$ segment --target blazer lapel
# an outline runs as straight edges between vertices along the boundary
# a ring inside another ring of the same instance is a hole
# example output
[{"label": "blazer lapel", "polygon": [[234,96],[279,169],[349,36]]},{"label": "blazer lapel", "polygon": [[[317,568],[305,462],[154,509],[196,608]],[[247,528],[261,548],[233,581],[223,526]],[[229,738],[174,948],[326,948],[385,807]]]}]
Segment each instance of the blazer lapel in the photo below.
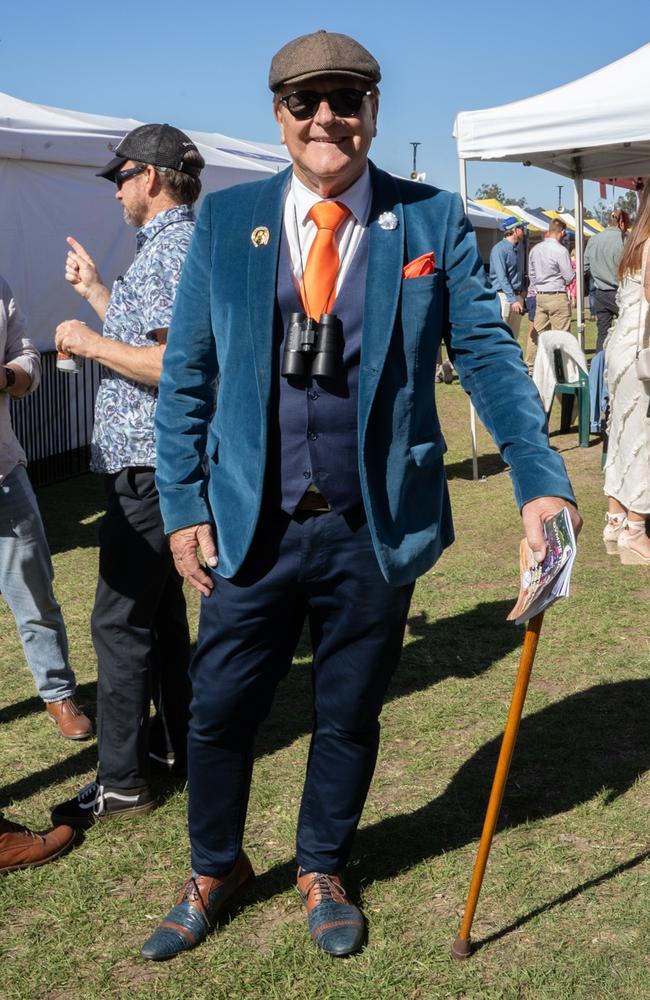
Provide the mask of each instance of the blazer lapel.
[{"label": "blazer lapel", "polygon": [[[251,215],[251,238],[248,263],[248,306],[251,337],[260,398],[264,406],[269,397],[272,366],[273,336],[277,270],[283,225],[284,190],[291,176],[291,167],[270,179],[260,187],[260,192]],[[256,244],[252,238],[256,230],[261,231],[261,237]],[[268,232],[268,243],[263,241]]]},{"label": "blazer lapel", "polygon": [[[388,349],[395,322],[401,287],[405,240],[404,214],[397,186],[389,174],[379,170],[370,162],[373,197],[368,225],[369,231],[369,251],[364,314],[359,395],[359,430],[363,433],[371,404]],[[394,228],[383,228],[378,221],[383,213],[390,213],[391,217],[387,221]]]}]

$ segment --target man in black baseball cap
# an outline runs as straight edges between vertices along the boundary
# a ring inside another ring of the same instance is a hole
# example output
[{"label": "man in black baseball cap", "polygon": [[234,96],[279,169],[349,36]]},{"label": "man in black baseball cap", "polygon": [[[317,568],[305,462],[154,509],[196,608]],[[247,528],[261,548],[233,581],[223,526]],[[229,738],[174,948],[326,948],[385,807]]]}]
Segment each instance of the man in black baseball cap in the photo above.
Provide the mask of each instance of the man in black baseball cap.
[{"label": "man in black baseball cap", "polygon": [[177,171],[198,179],[201,169],[198,158],[200,155],[195,144],[185,133],[168,124],[145,124],[129,132],[121,141],[115,150],[115,157],[96,175],[113,181],[127,159]]},{"label": "man in black baseball cap", "polygon": [[[156,453],[154,435],[157,388],[176,289],[194,227],[193,205],[202,189],[199,174],[205,162],[192,139],[168,124],[145,124],[129,132],[116,149],[116,157],[98,174],[113,182],[126,222],[137,229],[137,254],[129,269],[108,288],[101,282],[95,263],[83,246],[70,236],[64,276],[75,291],[92,306],[103,325],[101,334],[75,319],[58,325],[55,342],[58,350],[99,362],[105,370],[96,399],[90,468],[104,476],[108,510],[100,528],[100,568],[92,621],[92,635],[98,662],[98,770],[96,780],[53,810],[53,822],[79,827],[116,816],[133,817],[154,807],[148,778],[151,763],[184,768],[189,702],[189,636],[181,580],[173,565],[163,528],[155,482]],[[158,710],[151,726],[147,726],[151,694]]]}]

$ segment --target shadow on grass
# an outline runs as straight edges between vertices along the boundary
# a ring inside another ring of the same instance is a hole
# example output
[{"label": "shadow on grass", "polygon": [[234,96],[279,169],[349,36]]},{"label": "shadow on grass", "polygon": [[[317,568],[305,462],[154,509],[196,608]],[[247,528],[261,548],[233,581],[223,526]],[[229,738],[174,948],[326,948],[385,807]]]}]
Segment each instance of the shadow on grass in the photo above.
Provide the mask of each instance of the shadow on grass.
[{"label": "shadow on grass", "polygon": [[105,508],[105,496],[103,486],[103,477],[96,474],[87,474],[73,479],[39,488],[37,492],[37,497],[46,531],[50,551],[54,554],[80,548],[91,548],[97,546],[97,530],[99,519]]},{"label": "shadow on grass", "polygon": [[[647,709],[650,697],[650,680],[626,680],[618,683],[599,685],[569,697],[523,719],[506,790],[498,829],[503,829],[566,812],[604,792],[606,805],[625,793],[650,767]],[[442,795],[412,813],[394,816],[358,831],[353,855],[359,860],[352,870],[352,887],[393,878],[408,867],[445,852],[456,850],[479,838],[501,741],[500,737],[484,745],[462,765]],[[255,899],[265,899],[290,887],[295,877],[295,860],[272,869],[256,881]],[[588,882],[520,920],[526,922],[544,909],[559,905],[588,888]],[[648,852],[593,881],[593,885],[641,862]],[[511,932],[519,923],[498,933]]]},{"label": "shadow on grass", "polygon": [[0,791],[0,809],[4,808],[10,804],[26,799],[37,793],[42,792],[44,788],[52,784],[56,784],[81,774],[85,774],[97,765],[97,752],[94,740],[89,744],[71,756],[37,772],[32,773],[12,783],[4,783]]},{"label": "shadow on grass", "polygon": [[584,882],[547,903],[535,908],[502,929],[472,943],[472,953],[484,946],[499,940],[523,926],[539,916],[571,901],[590,889],[598,887],[623,873],[631,870],[650,858],[650,849],[640,853],[602,874]]},{"label": "shadow on grass", "polygon": [[[6,724],[25,717],[33,713],[45,712],[44,704],[40,697],[34,696],[0,708],[0,725]],[[75,700],[86,712],[91,718],[95,719],[96,701],[96,682],[88,682],[77,686],[75,694]]]},{"label": "shadow on grass", "polygon": [[[408,623],[411,641],[405,646],[399,666],[388,690],[386,702],[426,689],[450,677],[469,678],[480,675],[523,642],[523,631],[504,619],[512,602],[493,601],[483,603],[466,612],[429,622],[423,614],[412,615]],[[309,666],[294,666],[288,676],[279,684],[271,714],[260,730],[256,746],[256,756],[273,753],[311,731],[312,717],[311,672]],[[310,648],[304,635],[296,654],[310,657]]]},{"label": "shadow on grass", "polygon": [[[508,467],[499,454],[491,452],[477,457],[479,478],[486,478],[503,473]],[[473,480],[473,465],[471,457],[461,461],[445,464],[445,470],[448,481],[457,479],[466,480]]]},{"label": "shadow on grass", "polygon": [[[409,629],[413,639],[405,648],[400,665],[388,691],[387,700],[403,697],[415,691],[425,689],[449,677],[470,677],[479,675],[521,643],[524,632],[504,620],[511,602],[493,601],[478,605],[470,611],[429,623],[423,614],[413,615],[409,621]],[[294,666],[286,679],[279,685],[271,715],[261,729],[256,748],[256,756],[273,753],[291,744],[298,738],[311,730],[312,718],[311,672],[308,667]],[[83,751],[65,761],[36,772],[5,787],[0,797],[0,804],[23,799],[49,785],[88,771],[95,764]],[[34,712],[43,712],[43,705],[39,698],[33,697],[0,710],[0,723],[8,723]],[[78,687],[77,700],[94,716],[96,684],[89,683]],[[298,652],[298,656],[308,656],[310,651],[304,634]]]},{"label": "shadow on grass", "polygon": [[[42,792],[44,787],[62,782],[78,775],[85,775],[97,767],[97,749],[94,741],[75,754],[40,771],[28,775],[10,784],[5,784],[0,790],[0,810],[12,803],[26,799],[37,793]],[[161,771],[151,775],[151,785],[155,793],[157,803],[160,805],[180,788],[185,787],[187,779],[184,774],[165,773]],[[56,803],[52,801],[52,806]]]},{"label": "shadow on grass", "polygon": [[[626,792],[650,767],[647,708],[650,696],[650,680],[629,680],[616,683],[599,685],[569,697],[523,719],[507,785],[499,825],[503,829],[566,812],[604,792],[607,805]],[[355,852],[361,859],[359,878],[369,881],[389,879],[406,867],[443,852],[451,851],[479,838],[502,737],[482,746],[459,770],[442,795],[411,814],[395,816],[360,831]]]}]

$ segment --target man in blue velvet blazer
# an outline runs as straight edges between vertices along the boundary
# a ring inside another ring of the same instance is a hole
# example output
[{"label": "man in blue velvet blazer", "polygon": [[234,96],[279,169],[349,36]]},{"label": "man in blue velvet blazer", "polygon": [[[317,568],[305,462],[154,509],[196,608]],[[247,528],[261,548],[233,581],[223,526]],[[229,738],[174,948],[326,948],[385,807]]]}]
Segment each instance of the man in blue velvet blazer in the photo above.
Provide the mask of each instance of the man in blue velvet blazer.
[{"label": "man in blue velvet blazer", "polygon": [[[164,519],[178,569],[203,595],[198,645],[192,669],[193,696],[189,748],[189,818],[193,870],[175,906],[141,950],[147,959],[167,958],[200,942],[230,898],[253,873],[242,846],[255,734],[290,663],[306,617],[313,644],[314,725],[297,835],[298,880],[314,942],[331,955],[348,955],[363,944],[363,917],[344,892],[343,872],[374,770],[383,696],[398,662],[413,585],[454,539],[434,392],[435,362],[443,336],[464,387],[509,464],[526,534],[539,559],[543,556],[542,521],[574,498],[561,458],[549,448],[543,408],[485,275],[459,196],[390,176],[367,161],[377,119],[379,66],[367,50],[348,36],[320,31],[289,42],[273,59],[270,75],[275,114],[294,167],[268,180],[209,195],[201,212],[178,292],[165,355],[157,412],[158,482]],[[287,374],[288,325],[300,313],[335,313],[341,329],[334,369],[327,377],[312,377],[313,351],[302,376]],[[310,256],[324,229],[316,203],[337,201],[343,219],[335,230],[336,280],[322,303],[308,302]],[[576,531],[581,518],[571,505]]]}]

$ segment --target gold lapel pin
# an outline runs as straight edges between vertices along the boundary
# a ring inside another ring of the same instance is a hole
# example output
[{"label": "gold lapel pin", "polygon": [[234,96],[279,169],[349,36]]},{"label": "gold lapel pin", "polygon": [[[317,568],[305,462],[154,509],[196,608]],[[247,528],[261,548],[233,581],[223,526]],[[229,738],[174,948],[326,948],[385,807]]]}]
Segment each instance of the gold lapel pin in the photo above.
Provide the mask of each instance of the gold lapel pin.
[{"label": "gold lapel pin", "polygon": [[251,232],[251,241],[255,247],[266,246],[269,242],[270,236],[269,229],[265,226],[258,226]]}]

